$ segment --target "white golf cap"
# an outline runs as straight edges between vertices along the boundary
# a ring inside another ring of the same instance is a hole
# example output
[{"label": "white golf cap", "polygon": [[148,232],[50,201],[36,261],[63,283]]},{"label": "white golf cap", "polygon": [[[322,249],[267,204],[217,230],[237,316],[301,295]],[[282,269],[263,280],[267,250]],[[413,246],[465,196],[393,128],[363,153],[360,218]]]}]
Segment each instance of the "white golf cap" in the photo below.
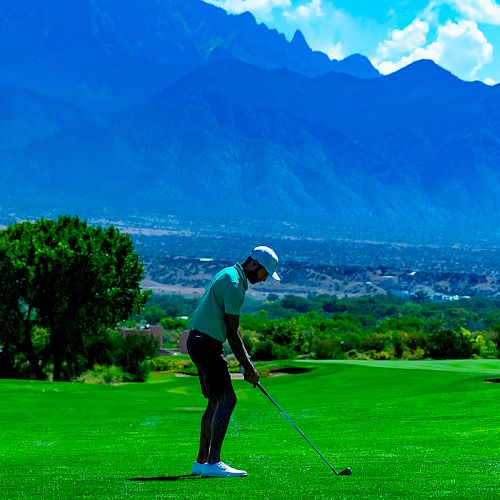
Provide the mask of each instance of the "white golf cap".
[{"label": "white golf cap", "polygon": [[258,246],[251,251],[250,257],[256,261],[265,268],[269,275],[275,280],[280,281],[281,279],[279,275],[277,274],[276,269],[279,260],[275,252],[270,248],[266,246]]}]

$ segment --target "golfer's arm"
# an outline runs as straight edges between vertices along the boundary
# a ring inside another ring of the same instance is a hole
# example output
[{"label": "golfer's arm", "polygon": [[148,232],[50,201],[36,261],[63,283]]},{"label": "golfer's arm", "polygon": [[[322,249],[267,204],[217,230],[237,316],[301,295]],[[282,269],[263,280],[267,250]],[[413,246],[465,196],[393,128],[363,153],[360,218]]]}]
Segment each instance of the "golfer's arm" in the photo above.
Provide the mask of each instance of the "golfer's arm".
[{"label": "golfer's arm", "polygon": [[226,324],[226,334],[228,342],[234,355],[245,371],[250,372],[255,370],[250,360],[239,331],[239,316],[226,314],[225,318]]}]

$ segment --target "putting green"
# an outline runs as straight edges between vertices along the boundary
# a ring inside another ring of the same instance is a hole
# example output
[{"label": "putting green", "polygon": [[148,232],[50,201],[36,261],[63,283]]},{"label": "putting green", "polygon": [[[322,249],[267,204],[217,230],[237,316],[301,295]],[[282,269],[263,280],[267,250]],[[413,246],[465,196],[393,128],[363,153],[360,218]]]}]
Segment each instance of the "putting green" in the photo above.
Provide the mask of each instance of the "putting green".
[{"label": "putting green", "polygon": [[238,479],[203,479],[186,476],[196,453],[199,422],[205,403],[199,394],[197,378],[166,376],[154,383],[107,386],[19,381],[0,381],[2,444],[0,454],[0,498],[73,499],[79,498],[106,499],[142,498],[153,499],[227,498],[236,499],[441,498],[496,499],[500,490],[500,383],[484,383],[484,379],[500,379],[499,361],[472,360],[451,362],[290,362],[296,366],[312,368],[310,373],[263,379],[262,384],[337,469],[353,468],[351,477],[336,477],[315,452],[262,393],[240,380],[234,382],[239,400],[223,450],[223,458],[233,466],[247,469],[249,477]]}]

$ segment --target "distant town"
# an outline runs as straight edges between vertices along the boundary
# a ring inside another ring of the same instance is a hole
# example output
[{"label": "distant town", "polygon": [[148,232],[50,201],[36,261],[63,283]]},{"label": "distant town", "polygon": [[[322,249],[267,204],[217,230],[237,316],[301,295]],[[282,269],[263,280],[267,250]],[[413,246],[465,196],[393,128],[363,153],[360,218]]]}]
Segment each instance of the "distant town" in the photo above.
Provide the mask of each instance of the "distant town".
[{"label": "distant town", "polygon": [[[393,238],[383,242],[383,235],[371,233],[368,239],[366,228],[324,228],[269,221],[264,229],[251,221],[208,221],[186,222],[175,216],[150,216],[131,218],[89,218],[90,223],[103,226],[112,225],[131,236],[137,252],[144,263],[146,275],[142,287],[158,292],[196,296],[201,294],[213,274],[223,267],[245,258],[254,246],[264,244],[273,247],[280,257],[280,273],[283,279],[281,283],[266,282],[249,290],[249,294],[257,299],[266,299],[269,295],[280,297],[288,294],[305,296],[322,294],[349,297],[380,294],[390,294],[404,298],[445,302],[478,296],[495,297],[500,296],[500,245],[494,241],[478,240],[475,244],[450,241],[404,241]],[[4,227],[10,223],[28,218],[10,214],[0,218],[0,226]]]},{"label": "distant town", "polygon": [[199,295],[213,274],[223,267],[245,258],[254,245],[263,244],[273,247],[280,257],[281,283],[267,282],[251,289],[249,293],[257,298],[266,298],[269,293],[279,296],[291,294],[304,296],[322,294],[350,297],[379,294],[388,294],[420,300],[443,302],[478,296],[495,297],[500,294],[500,247],[492,243],[479,242],[475,245],[451,242],[432,243],[391,241],[385,242],[379,237],[369,239],[322,235],[319,229],[298,227],[286,223],[270,225],[265,235],[259,235],[250,224],[236,227],[213,224],[199,224],[190,226],[188,231],[182,224],[170,221],[169,231],[162,226],[122,228],[130,233],[145,265],[146,275],[144,286],[158,292]]}]

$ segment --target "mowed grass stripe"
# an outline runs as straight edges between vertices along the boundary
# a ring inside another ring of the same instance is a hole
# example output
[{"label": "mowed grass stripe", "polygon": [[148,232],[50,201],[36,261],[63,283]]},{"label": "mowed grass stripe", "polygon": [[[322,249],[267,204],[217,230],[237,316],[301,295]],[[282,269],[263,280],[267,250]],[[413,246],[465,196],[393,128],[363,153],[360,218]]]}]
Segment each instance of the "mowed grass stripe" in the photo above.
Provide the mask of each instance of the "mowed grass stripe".
[{"label": "mowed grass stripe", "polygon": [[493,375],[500,374],[500,361],[492,359],[480,359],[470,360],[415,360],[411,361],[399,360],[392,360],[388,361],[382,360],[318,360],[294,361],[294,363],[307,363],[308,365],[315,364],[352,364],[358,366],[367,366],[379,368],[389,368],[413,370],[417,369],[443,371],[453,371]]},{"label": "mowed grass stripe", "polygon": [[485,371],[483,361],[459,362],[460,369],[443,370],[443,362],[425,362],[428,368],[408,362],[408,368],[372,367],[367,364],[294,362],[313,369],[310,373],[263,379],[263,385],[334,466],[340,469],[349,466],[354,470],[351,477],[337,477],[263,394],[242,381],[234,381],[239,400],[224,448],[224,458],[232,465],[248,469],[248,478],[231,480],[188,478],[172,479],[189,473],[197,448],[199,419],[205,404],[199,393],[197,378],[170,377],[153,384],[127,384],[115,387],[18,381],[0,381],[2,434],[0,457],[1,498],[173,498],[257,498],[261,499],[330,498],[497,498],[500,490],[500,426],[499,417],[500,384],[484,384],[483,379],[494,377],[494,365]]}]

